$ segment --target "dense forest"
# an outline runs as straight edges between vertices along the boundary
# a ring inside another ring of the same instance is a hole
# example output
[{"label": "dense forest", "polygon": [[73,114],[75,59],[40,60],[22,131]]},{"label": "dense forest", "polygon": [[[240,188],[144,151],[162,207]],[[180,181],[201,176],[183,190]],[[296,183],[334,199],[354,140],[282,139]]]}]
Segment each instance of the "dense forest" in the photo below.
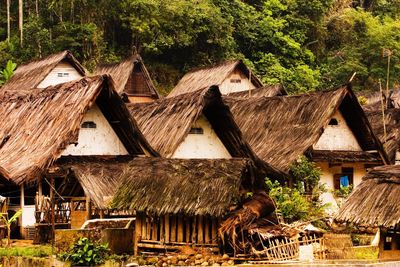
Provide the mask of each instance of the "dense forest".
[{"label": "dense forest", "polygon": [[193,68],[216,63],[222,60],[238,58],[244,60],[266,84],[282,83],[290,93],[329,88],[344,83],[355,71],[354,85],[357,90],[377,90],[380,80],[385,87],[389,66],[390,88],[398,88],[400,80],[400,0],[205,0],[2,0],[0,7],[0,63],[3,67],[10,58],[18,64],[68,48],[90,71],[98,62],[114,62],[130,55],[134,49],[142,55],[161,92],[166,93],[185,72]]}]

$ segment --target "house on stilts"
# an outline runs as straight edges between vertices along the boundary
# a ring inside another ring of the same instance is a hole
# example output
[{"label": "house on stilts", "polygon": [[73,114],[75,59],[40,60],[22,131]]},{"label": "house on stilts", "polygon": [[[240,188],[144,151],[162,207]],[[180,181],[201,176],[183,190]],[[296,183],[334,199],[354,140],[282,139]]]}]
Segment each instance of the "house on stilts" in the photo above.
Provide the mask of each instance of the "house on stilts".
[{"label": "house on stilts", "polygon": [[[254,151],[261,159],[284,172],[290,174],[290,167],[300,156],[304,155],[311,159],[322,171],[321,182],[327,184],[329,189],[337,190],[344,186],[351,185],[355,187],[360,183],[368,168],[389,163],[388,158],[379,139],[374,134],[372,128],[354,94],[349,86],[343,86],[338,89],[313,93],[291,96],[269,97],[260,97],[244,99],[237,99],[228,96],[224,96],[224,101],[230,108],[236,122]],[[331,193],[324,195],[324,201],[336,203]]]},{"label": "house on stilts", "polygon": [[95,75],[110,74],[115,83],[115,87],[118,93],[123,96],[126,102],[135,103],[152,102],[160,98],[159,94],[153,83],[149,73],[140,55],[138,54],[133,54],[133,55],[120,62],[111,64],[100,64],[95,71]]},{"label": "house on stilts", "polygon": [[[101,162],[127,160],[137,156],[158,155],[147,143],[120,97],[113,87],[110,77],[105,75],[82,79],[40,89],[0,90],[0,114],[2,118],[0,124],[0,172],[2,179],[0,194],[11,199],[10,208],[23,209],[20,225],[22,237],[32,238],[34,227],[47,227],[51,224],[50,217],[51,203],[55,203],[55,219],[54,224],[58,227],[80,227],[84,221],[92,215],[86,189],[76,182],[76,177],[68,168],[70,160]],[[101,216],[101,206],[98,210]]]},{"label": "house on stilts", "polygon": [[380,229],[379,250],[379,259],[400,259],[400,206],[397,200],[400,194],[400,165],[392,165],[377,167],[369,171],[360,184],[341,207],[338,214],[335,218],[336,221],[365,227],[375,227]]}]

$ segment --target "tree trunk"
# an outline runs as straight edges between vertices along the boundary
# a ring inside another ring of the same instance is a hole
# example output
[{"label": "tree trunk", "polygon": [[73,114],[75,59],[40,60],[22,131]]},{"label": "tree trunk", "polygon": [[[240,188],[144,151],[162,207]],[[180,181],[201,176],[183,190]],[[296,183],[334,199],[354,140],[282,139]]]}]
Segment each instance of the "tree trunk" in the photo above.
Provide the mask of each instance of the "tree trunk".
[{"label": "tree trunk", "polygon": [[36,15],[38,19],[39,17],[39,5],[38,1],[40,0],[36,0],[35,3]]},{"label": "tree trunk", "polygon": [[19,22],[20,38],[20,44],[22,48],[23,45],[23,0],[19,0]]},{"label": "tree trunk", "polygon": [[9,222],[7,225],[7,246],[10,247],[11,245],[11,225]]},{"label": "tree trunk", "polygon": [[10,39],[10,1],[12,0],[7,0],[7,40],[9,43]]}]

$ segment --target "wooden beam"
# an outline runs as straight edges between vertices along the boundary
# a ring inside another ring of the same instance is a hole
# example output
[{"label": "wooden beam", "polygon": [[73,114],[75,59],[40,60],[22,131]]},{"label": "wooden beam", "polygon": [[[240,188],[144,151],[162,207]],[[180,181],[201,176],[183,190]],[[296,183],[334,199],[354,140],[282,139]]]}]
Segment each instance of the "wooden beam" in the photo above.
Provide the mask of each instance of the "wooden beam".
[{"label": "wooden beam", "polygon": [[[91,218],[91,200],[89,196],[86,196],[86,220],[90,220]],[[54,179],[53,177],[52,179]]]},{"label": "wooden beam", "polygon": [[190,232],[191,234],[190,227],[190,217],[185,217],[185,239],[186,243],[190,243],[191,241],[191,236]]},{"label": "wooden beam", "polygon": [[134,249],[133,247],[134,255],[137,256],[138,254],[138,243],[140,242],[141,238],[142,225],[142,221],[140,217],[137,216],[135,222],[135,228],[133,240],[134,240]]},{"label": "wooden beam", "polygon": [[170,216],[171,215],[168,214],[164,215],[165,231],[165,243],[169,243],[170,241]]},{"label": "wooden beam", "polygon": [[211,239],[210,236],[211,221],[210,218],[206,217],[204,219],[204,223],[205,239],[205,243],[209,244]]},{"label": "wooden beam", "polygon": [[178,226],[177,229],[178,227],[177,234],[177,242],[183,242],[184,234],[184,227],[183,220],[182,216],[178,215],[177,226]]},{"label": "wooden beam", "polygon": [[24,191],[24,183],[22,183],[20,187],[20,209],[22,209],[23,210],[21,218],[20,233],[23,237],[25,236],[23,224],[22,223],[24,215],[24,208],[25,204],[24,197],[25,196]]},{"label": "wooden beam", "polygon": [[203,225],[203,216],[198,216],[198,241],[196,242],[200,243],[204,243],[204,237],[203,230],[204,232]]},{"label": "wooden beam", "polygon": [[171,223],[171,228],[170,241],[172,242],[176,242],[177,240],[177,239],[176,232],[177,234],[176,227],[177,225],[176,224],[177,222],[176,217],[175,215],[171,215],[171,220],[170,225]]}]

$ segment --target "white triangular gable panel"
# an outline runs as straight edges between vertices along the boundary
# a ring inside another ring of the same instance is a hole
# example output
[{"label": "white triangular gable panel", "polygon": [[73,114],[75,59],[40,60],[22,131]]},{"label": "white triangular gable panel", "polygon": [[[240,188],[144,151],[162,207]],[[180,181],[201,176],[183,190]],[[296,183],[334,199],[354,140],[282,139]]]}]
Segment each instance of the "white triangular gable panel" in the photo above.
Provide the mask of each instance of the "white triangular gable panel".
[{"label": "white triangular gable panel", "polygon": [[40,88],[46,88],[46,87],[55,85],[75,80],[79,79],[83,77],[71,64],[65,61],[62,61],[53,69],[51,71],[43,80],[37,87]]}]

